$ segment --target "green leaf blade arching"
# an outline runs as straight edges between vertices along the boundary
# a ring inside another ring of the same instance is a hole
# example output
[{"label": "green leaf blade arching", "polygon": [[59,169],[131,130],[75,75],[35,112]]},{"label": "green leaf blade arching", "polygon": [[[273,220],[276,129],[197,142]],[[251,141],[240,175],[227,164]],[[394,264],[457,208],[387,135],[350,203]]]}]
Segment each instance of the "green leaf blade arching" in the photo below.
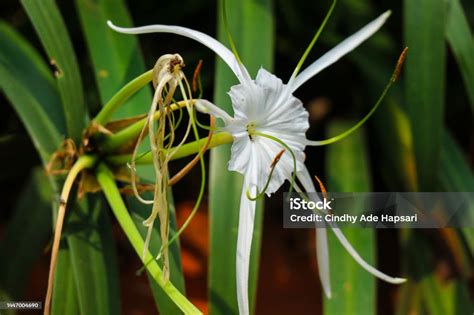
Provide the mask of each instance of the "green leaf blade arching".
[{"label": "green leaf blade arching", "polygon": [[[170,280],[178,290],[184,294],[185,292],[185,286],[182,268],[182,264],[180,252],[180,244],[178,240],[169,246],[170,256]],[[149,206],[141,204],[135,197],[127,197],[127,203],[131,212],[131,216],[142,238],[145,239],[147,234],[148,228],[143,225],[143,221],[149,216],[150,210]],[[181,314],[179,308],[173,303],[169,297],[148,273],[149,282],[151,287],[154,298],[160,312],[164,314]],[[150,252],[156,255],[159,251],[162,244],[161,241],[159,228],[159,224],[155,224],[151,236],[149,248]],[[176,221],[175,210],[171,192],[168,197],[170,205],[170,240],[176,232]],[[152,193],[144,194],[145,198],[149,199],[153,198]]]},{"label": "green leaf blade arching", "polygon": [[[117,1],[103,0],[98,1],[86,0],[75,0],[76,6],[79,16],[94,70],[94,74],[100,97],[101,103],[105,104],[124,85],[145,71],[145,66],[140,52],[137,37],[118,33],[110,29],[106,23],[108,19],[118,25],[125,27],[132,25],[132,21],[125,2],[121,0]],[[138,115],[146,112],[151,102],[151,94],[149,89],[143,89],[134,96],[114,114],[113,118],[123,118]]]},{"label": "green leaf blade arching", "polygon": [[459,0],[450,0],[447,13],[446,36],[448,43],[455,56],[460,71],[463,78],[467,94],[473,111],[474,111],[474,39],[466,16]]},{"label": "green leaf blade arching", "polygon": [[120,310],[119,279],[117,256],[115,250],[111,223],[102,200],[94,196],[88,196],[87,199],[79,200],[75,207],[70,209],[70,213],[64,233],[68,235],[67,242],[70,254],[71,269],[76,285],[79,307],[81,314],[118,314]]},{"label": "green leaf blade arching", "polygon": [[[325,299],[323,307],[325,315],[345,314],[350,315],[364,314],[365,315],[376,314],[376,299],[375,278],[357,264],[342,246],[332,232],[328,230],[328,240],[329,244],[331,281],[333,295],[331,299]],[[329,192],[366,192],[371,191],[371,178],[366,145],[362,130],[337,143],[328,146],[327,161],[327,167],[328,181],[326,187]],[[358,252],[369,264],[374,265],[375,257],[375,231],[371,229],[355,228],[342,228],[343,233]],[[336,121],[329,125],[329,136],[337,135],[353,126],[353,122]]]},{"label": "green leaf blade arching", "polygon": [[405,101],[412,130],[419,187],[420,191],[434,191],[436,185],[435,170],[439,168],[443,109],[445,90],[445,36],[446,6],[444,0],[422,0],[418,1],[404,0],[404,27],[405,45],[409,47],[409,51],[405,64]]},{"label": "green leaf blade arching", "polygon": [[39,168],[35,168],[31,173],[30,179],[22,190],[20,195],[24,197],[19,199],[13,210],[12,217],[8,223],[4,236],[0,245],[0,251],[3,253],[9,253],[8,258],[0,260],[0,286],[8,290],[7,292],[13,299],[20,299],[24,296],[25,290],[29,281],[31,272],[35,264],[40,258],[44,250],[48,243],[51,229],[51,204],[53,191],[48,180],[45,175],[43,170]]},{"label": "green leaf blade arching", "polygon": [[35,147],[45,163],[49,160],[50,156],[58,147],[65,132],[65,124],[59,96],[51,74],[39,55],[27,41],[10,26],[2,22],[0,26],[0,43],[2,48],[0,52],[0,86],[24,125],[33,141]]},{"label": "green leaf blade arching", "polygon": [[67,136],[77,141],[81,138],[83,128],[85,125],[86,115],[82,83],[79,68],[72,44],[68,35],[64,21],[58,8],[54,0],[44,0],[40,1],[32,0],[22,0],[21,2],[35,28],[52,65],[55,69],[55,75],[59,92],[61,98],[66,125],[68,131]]},{"label": "green leaf blade arching", "polygon": [[[210,254],[208,283],[209,297],[209,309],[211,314],[238,314],[235,270],[237,233],[239,208],[242,189],[242,178],[240,174],[227,172],[227,165],[230,158],[230,145],[224,145],[211,151],[209,192],[210,212]],[[233,38],[242,61],[253,78],[261,66],[271,71],[273,67],[274,39],[274,25],[272,13],[272,0],[266,0],[262,1],[250,0],[241,1],[231,0],[226,2],[229,30]],[[214,102],[232,115],[232,108],[227,92],[231,86],[237,84],[237,80],[226,64],[218,59],[216,69]],[[250,309],[254,309],[263,213],[262,203],[258,203],[256,211],[254,233],[252,244],[252,253],[250,265],[249,294]],[[222,2],[218,7],[218,40],[227,43],[227,36],[222,15]]]},{"label": "green leaf blade arching", "polygon": [[77,315],[81,314],[79,307],[78,296],[69,248],[64,246],[59,250],[58,257],[58,261],[55,276],[53,296],[51,314],[54,315],[61,315],[66,314]]}]

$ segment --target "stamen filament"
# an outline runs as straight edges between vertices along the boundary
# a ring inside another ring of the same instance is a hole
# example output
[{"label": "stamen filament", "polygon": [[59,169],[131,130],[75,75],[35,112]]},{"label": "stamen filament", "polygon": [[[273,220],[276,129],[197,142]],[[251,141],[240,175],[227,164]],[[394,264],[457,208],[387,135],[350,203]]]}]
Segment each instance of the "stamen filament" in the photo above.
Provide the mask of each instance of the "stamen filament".
[{"label": "stamen filament", "polygon": [[297,170],[296,161],[296,157],[292,149],[283,141],[273,136],[266,134],[258,132],[253,132],[252,135],[259,136],[261,136],[272,140],[280,144],[286,149],[289,151],[292,156],[293,162],[293,171],[291,180],[290,185],[289,193],[291,193],[295,182],[295,179]]},{"label": "stamen filament", "polygon": [[235,56],[239,64],[242,64],[242,62],[239,55],[235,44],[231,35],[229,26],[228,21],[226,10],[226,1],[224,0],[222,0],[222,12],[223,16],[224,26],[229,42],[231,49]]},{"label": "stamen filament", "polygon": [[248,199],[254,201],[263,197],[268,187],[272,177],[275,168],[281,157],[285,151],[285,149],[282,149],[277,155],[272,162],[271,167],[271,169],[268,178],[264,187],[260,193],[259,193],[257,189],[257,194],[255,197],[251,197],[249,189],[247,189],[246,194]]},{"label": "stamen filament", "polygon": [[338,0],[333,0],[332,4],[323,21],[313,38],[297,65],[292,75],[290,80],[296,77],[299,71],[303,65],[305,60],[309,54],[313,47],[326,25],[336,5],[337,1]]},{"label": "stamen filament", "polygon": [[406,55],[408,48],[405,48],[401,54],[398,61],[394,71],[390,79],[378,100],[366,116],[362,119],[355,125],[341,134],[331,138],[324,140],[319,141],[315,141],[307,140],[305,144],[312,146],[321,146],[331,144],[339,141],[345,138],[357,130],[370,118],[380,105],[391,87],[393,83],[395,83]]}]

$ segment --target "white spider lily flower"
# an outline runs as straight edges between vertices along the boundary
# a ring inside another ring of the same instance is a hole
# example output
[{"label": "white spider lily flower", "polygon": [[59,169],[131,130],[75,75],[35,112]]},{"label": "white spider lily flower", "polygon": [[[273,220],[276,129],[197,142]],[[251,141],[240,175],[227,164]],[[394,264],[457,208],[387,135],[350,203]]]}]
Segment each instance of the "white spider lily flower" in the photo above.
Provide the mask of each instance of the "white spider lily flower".
[{"label": "white spider lily flower", "polygon": [[[240,83],[232,87],[229,93],[234,111],[234,118],[207,100],[200,100],[196,102],[197,109],[215,116],[223,120],[226,125],[223,129],[231,133],[234,139],[229,164],[229,170],[236,171],[244,175],[244,182],[241,194],[236,261],[237,287],[237,296],[240,314],[249,314],[248,295],[248,280],[250,255],[254,224],[255,208],[256,203],[248,195],[255,196],[265,190],[266,194],[270,195],[281,187],[285,180],[291,180],[296,163],[296,177],[306,191],[311,192],[316,191],[310,175],[304,163],[304,150],[307,145],[318,145],[318,142],[307,140],[305,134],[309,127],[308,114],[300,100],[292,95],[304,83],[354,49],[380,29],[390,15],[390,11],[386,12],[319,58],[298,75],[293,75],[286,85],[274,75],[263,69],[259,70],[254,81],[244,66],[240,63],[233,53],[221,43],[206,34],[179,26],[155,25],[133,28],[122,28],[115,26],[109,21],[109,26],[117,32],[132,34],[139,34],[159,32],[178,34],[196,40],[214,51],[233,71]],[[329,259],[326,229],[317,229],[317,259],[322,286],[326,296],[331,297],[329,274]],[[360,257],[335,224],[329,224],[336,236],[349,253],[362,267],[375,276],[385,281],[396,284],[403,283],[405,279],[391,277],[370,266]],[[273,160],[284,148],[291,150],[292,154],[285,152],[280,158],[267,185]]]}]

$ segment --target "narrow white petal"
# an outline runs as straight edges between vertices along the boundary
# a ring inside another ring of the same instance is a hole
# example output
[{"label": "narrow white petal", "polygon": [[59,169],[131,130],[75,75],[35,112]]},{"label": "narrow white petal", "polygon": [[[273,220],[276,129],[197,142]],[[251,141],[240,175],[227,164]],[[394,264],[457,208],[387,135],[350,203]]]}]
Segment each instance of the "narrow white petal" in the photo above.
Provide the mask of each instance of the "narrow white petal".
[{"label": "narrow white petal", "polygon": [[316,228],[316,246],[317,260],[320,279],[324,292],[327,298],[331,298],[330,270],[329,263],[329,253],[327,237],[327,228]]},{"label": "narrow white petal", "polygon": [[227,125],[233,120],[231,116],[226,112],[217,106],[212,103],[208,101],[203,99],[198,99],[200,100],[196,100],[195,105],[196,108],[199,112],[212,115],[223,120],[226,126]]},{"label": "narrow white petal", "polygon": [[[327,298],[331,298],[330,268],[329,267],[329,253],[327,237],[327,228],[316,228],[316,251],[318,267],[319,274],[322,287],[325,294]],[[316,190],[308,170],[305,166],[297,175],[300,182],[303,186],[306,192],[314,193]],[[315,201],[320,201],[318,200],[312,200]]]},{"label": "narrow white petal", "polygon": [[342,57],[354,49],[370,37],[381,28],[390,15],[392,11],[387,11],[376,19],[351,36],[346,39],[334,48],[327,52],[320,58],[314,62],[303,71],[295,78],[292,77],[288,83],[289,92],[292,93],[308,80],[323,70],[337,61]]},{"label": "narrow white petal", "polygon": [[187,28],[178,26],[160,25],[159,24],[146,26],[131,28],[124,28],[116,26],[109,20],[107,23],[109,27],[118,32],[128,34],[164,33],[171,33],[190,38],[206,46],[216,53],[231,69],[241,82],[245,82],[248,78],[248,73],[244,66],[240,65],[233,53],[221,43],[207,34]]},{"label": "narrow white petal", "polygon": [[360,266],[376,277],[380,279],[389,283],[396,284],[400,284],[406,282],[406,279],[402,278],[392,277],[385,274],[375,268],[362,259],[361,257],[345,237],[340,229],[334,224],[330,223],[331,226],[334,233],[340,242],[348,252]]},{"label": "narrow white petal", "polygon": [[[407,279],[388,276],[367,263],[356,251],[345,237],[340,229],[334,223],[328,222],[333,231],[340,242],[343,246],[348,252],[355,260],[360,266],[376,277],[387,282],[395,284],[400,284],[406,281]],[[306,168],[298,173],[298,179],[301,183],[307,192],[316,192],[315,188],[310,176]],[[318,260],[320,259],[319,250],[317,249],[318,256]],[[321,281],[323,281],[323,277],[321,275]],[[320,250],[325,250],[322,247]],[[318,261],[318,265],[319,267],[320,262]],[[329,257],[327,254],[327,260]],[[329,267],[329,260],[328,262],[327,262]],[[319,246],[319,241],[317,245]],[[323,286],[324,289],[324,283]]]},{"label": "narrow white petal", "polygon": [[[256,202],[248,199],[246,195],[247,186],[244,180],[240,204],[239,220],[237,245],[236,264],[237,296],[239,311],[239,315],[249,315],[248,285],[249,269],[251,249],[252,242]],[[251,186],[250,191],[251,195],[256,195],[256,186]]]}]

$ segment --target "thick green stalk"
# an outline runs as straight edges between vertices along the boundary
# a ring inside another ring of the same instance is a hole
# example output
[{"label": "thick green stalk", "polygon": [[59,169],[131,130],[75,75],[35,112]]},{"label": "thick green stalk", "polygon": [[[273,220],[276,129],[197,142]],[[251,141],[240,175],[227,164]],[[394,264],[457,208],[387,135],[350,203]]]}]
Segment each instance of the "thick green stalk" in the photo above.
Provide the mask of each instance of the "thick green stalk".
[{"label": "thick green stalk", "polygon": [[151,81],[153,76],[153,70],[149,70],[131,81],[116,93],[110,100],[101,110],[93,120],[97,124],[104,125],[110,118],[114,112],[132,96],[138,91]]},{"label": "thick green stalk", "polygon": [[[172,156],[171,160],[174,160],[182,158],[198,153],[207,141],[208,137],[196,141],[188,143],[181,146],[176,153]],[[231,134],[227,132],[220,132],[212,137],[211,141],[208,146],[208,149],[233,142],[233,138]],[[132,157],[131,153],[122,155],[108,156],[106,159],[107,163],[115,165],[122,165],[130,162]],[[136,160],[137,165],[149,164],[153,163],[151,152],[148,152]],[[174,150],[174,148],[171,148],[170,151]]]},{"label": "thick green stalk", "polygon": [[[144,242],[125,205],[115,182],[113,174],[105,164],[99,164],[97,171],[97,178],[106,198],[120,225],[139,257],[141,257],[143,252]],[[156,282],[176,305],[186,314],[202,314],[170,281],[166,282],[163,279],[162,271],[157,262],[148,251],[142,260],[147,270]]]},{"label": "thick green stalk", "polygon": [[[110,152],[115,149],[125,144],[129,141],[136,139],[146,124],[149,117],[144,117],[144,118],[136,122],[114,134],[104,139],[103,143],[101,145],[101,150],[104,152]],[[169,110],[174,111],[186,107],[187,102],[181,101],[171,105]],[[161,115],[161,111],[157,111],[153,118],[154,121],[158,120]]]}]

